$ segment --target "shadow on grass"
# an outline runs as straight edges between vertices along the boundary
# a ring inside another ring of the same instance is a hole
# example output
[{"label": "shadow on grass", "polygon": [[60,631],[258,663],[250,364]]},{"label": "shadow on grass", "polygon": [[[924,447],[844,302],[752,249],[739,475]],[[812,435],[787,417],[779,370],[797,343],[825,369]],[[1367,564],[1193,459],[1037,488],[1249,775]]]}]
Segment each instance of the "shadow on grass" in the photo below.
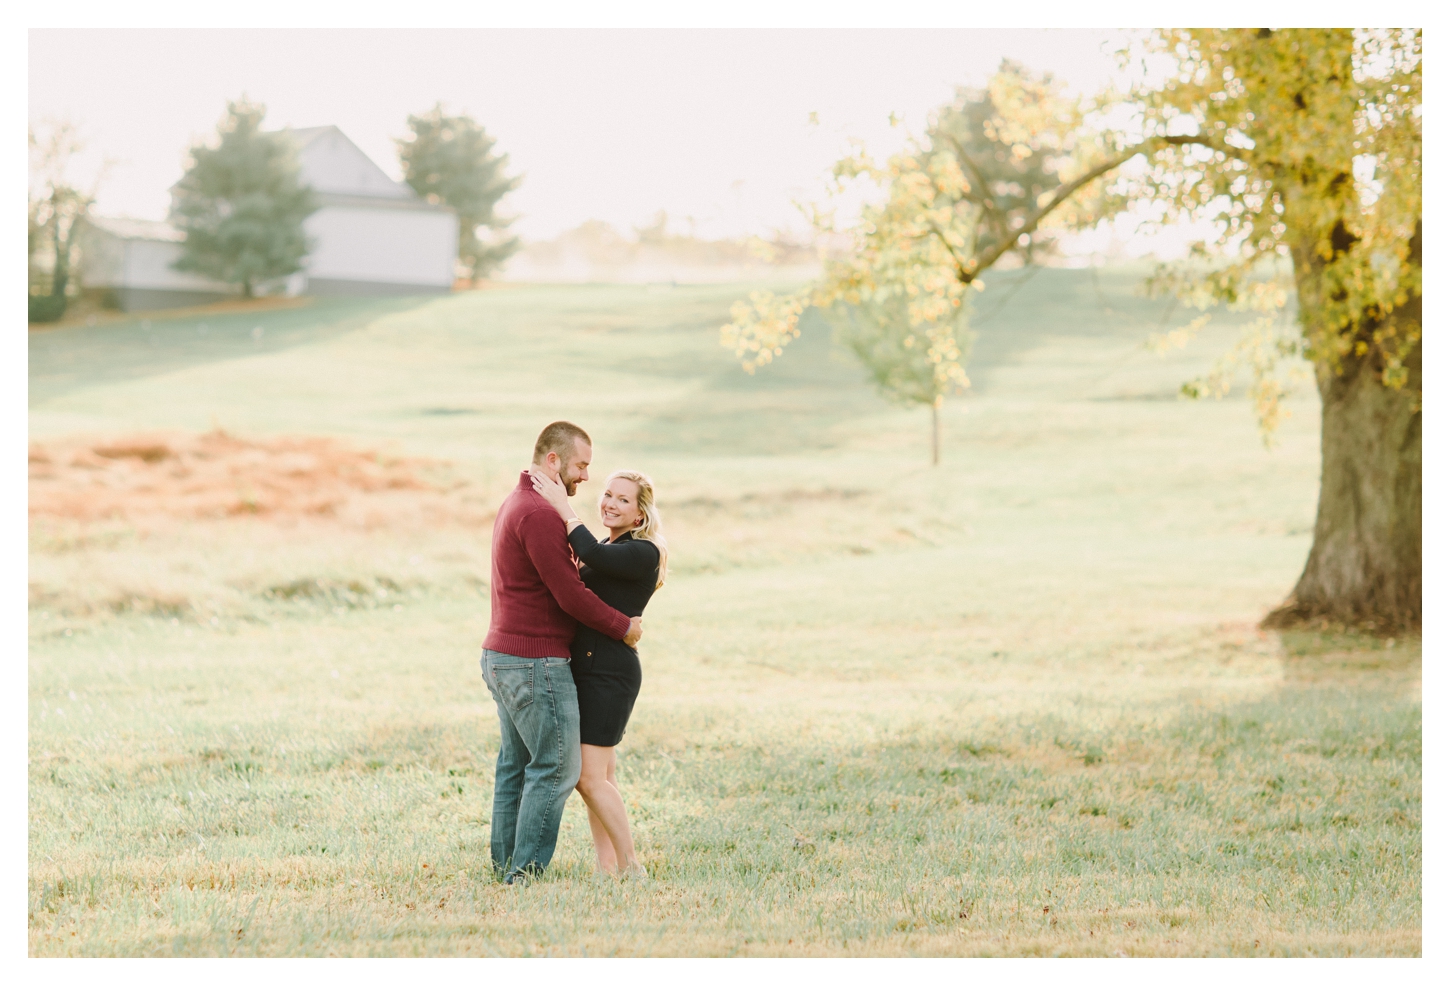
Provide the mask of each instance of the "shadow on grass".
[{"label": "shadow on grass", "polygon": [[1350,681],[1370,682],[1380,687],[1404,686],[1420,681],[1422,648],[1420,637],[1388,637],[1350,630],[1301,629],[1280,631],[1278,635],[1284,651],[1283,663],[1286,680],[1299,683]]},{"label": "shadow on grass", "polygon": [[96,386],[145,378],[215,362],[280,351],[328,339],[365,327],[379,317],[415,308],[437,300],[438,295],[381,298],[318,298],[311,304],[295,308],[187,314],[181,317],[166,317],[165,313],[141,314],[123,321],[95,326],[78,326],[29,335],[29,397],[31,406]]},{"label": "shadow on grass", "polygon": [[[685,398],[655,411],[628,439],[639,448],[666,451],[692,446],[705,455],[771,455],[832,448],[839,444],[839,425],[865,415],[882,412],[887,406],[866,383],[863,371],[833,345],[829,324],[812,309],[801,318],[801,334],[782,359],[747,375],[730,352],[720,349],[719,360],[699,367],[704,384]],[[719,317],[700,327],[700,331],[718,331]]]}]

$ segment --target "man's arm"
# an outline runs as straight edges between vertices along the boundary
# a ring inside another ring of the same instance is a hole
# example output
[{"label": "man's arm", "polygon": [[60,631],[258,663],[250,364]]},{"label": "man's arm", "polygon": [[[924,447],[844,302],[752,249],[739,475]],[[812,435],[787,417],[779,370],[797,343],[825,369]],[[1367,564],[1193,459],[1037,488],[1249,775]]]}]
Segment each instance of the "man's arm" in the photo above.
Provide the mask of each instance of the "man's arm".
[{"label": "man's arm", "polygon": [[582,623],[614,639],[626,641],[632,635],[638,638],[636,621],[609,606],[583,584],[573,560],[564,531],[564,524],[553,511],[537,510],[530,512],[520,519],[519,534],[526,551],[545,585],[563,610]]}]

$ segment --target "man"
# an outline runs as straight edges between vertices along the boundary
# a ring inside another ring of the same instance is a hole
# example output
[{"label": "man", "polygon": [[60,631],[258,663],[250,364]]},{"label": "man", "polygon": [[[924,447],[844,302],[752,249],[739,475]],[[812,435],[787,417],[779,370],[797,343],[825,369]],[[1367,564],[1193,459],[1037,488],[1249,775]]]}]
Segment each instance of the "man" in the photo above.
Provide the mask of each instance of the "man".
[{"label": "man", "polygon": [[564,804],[577,783],[581,770],[578,699],[569,665],[570,647],[578,622],[633,646],[641,636],[641,622],[606,605],[581,582],[560,516],[532,487],[531,472],[562,482],[572,497],[579,482],[587,481],[593,445],[587,433],[572,423],[560,421],[549,424],[537,438],[532,464],[502,503],[493,526],[490,630],[483,644],[482,673],[497,707],[502,738],[496,766],[491,845],[492,864],[508,885],[540,873],[552,859]]}]

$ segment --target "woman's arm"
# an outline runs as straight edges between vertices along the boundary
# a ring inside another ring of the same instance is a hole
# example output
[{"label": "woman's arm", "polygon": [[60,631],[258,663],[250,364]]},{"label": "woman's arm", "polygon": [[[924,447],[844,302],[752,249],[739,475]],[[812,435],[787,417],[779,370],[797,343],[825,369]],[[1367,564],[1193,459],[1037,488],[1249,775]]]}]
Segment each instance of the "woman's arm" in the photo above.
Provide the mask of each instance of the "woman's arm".
[{"label": "woman's arm", "polygon": [[613,577],[642,581],[655,578],[659,565],[659,549],[650,541],[628,539],[613,543],[597,541],[583,524],[572,528],[568,534],[569,543],[580,560],[594,570]]}]

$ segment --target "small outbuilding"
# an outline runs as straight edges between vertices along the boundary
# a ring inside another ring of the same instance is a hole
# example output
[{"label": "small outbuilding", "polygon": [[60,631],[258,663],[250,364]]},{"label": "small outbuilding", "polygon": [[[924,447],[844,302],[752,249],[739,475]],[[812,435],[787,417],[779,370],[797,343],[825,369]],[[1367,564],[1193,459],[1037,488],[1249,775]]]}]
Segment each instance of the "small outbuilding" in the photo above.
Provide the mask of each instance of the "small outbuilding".
[{"label": "small outbuilding", "polygon": [[[297,145],[302,182],[313,188],[319,208],[303,224],[313,246],[301,271],[277,287],[289,294],[342,295],[395,295],[450,291],[454,284],[459,221],[452,209],[423,200],[407,185],[393,180],[334,125],[288,131]],[[166,222],[91,216],[85,238],[81,282],[84,289],[106,295],[110,303],[125,310],[186,306],[237,296],[237,288],[172,268],[185,235]]]}]

